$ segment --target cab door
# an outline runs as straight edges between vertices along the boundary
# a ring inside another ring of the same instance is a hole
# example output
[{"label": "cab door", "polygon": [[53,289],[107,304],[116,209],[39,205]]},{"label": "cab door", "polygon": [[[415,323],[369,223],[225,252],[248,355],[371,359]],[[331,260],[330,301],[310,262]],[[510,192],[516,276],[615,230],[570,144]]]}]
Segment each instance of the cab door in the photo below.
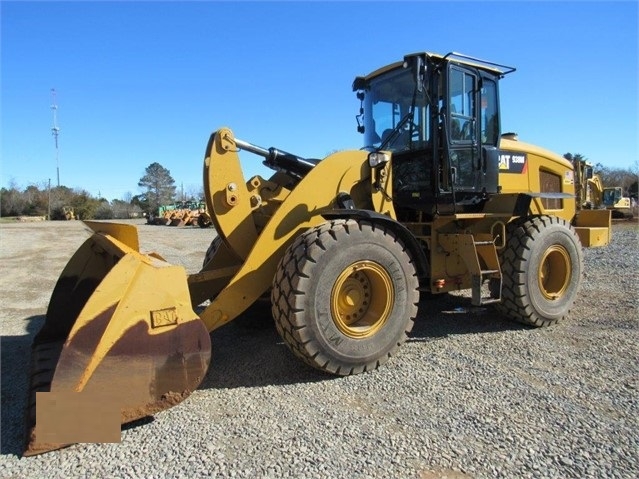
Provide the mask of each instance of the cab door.
[{"label": "cab door", "polygon": [[481,152],[479,136],[478,107],[480,78],[474,71],[453,64],[449,66],[448,85],[448,163],[450,170],[449,182],[454,192],[475,192],[480,190],[478,182],[481,168]]}]

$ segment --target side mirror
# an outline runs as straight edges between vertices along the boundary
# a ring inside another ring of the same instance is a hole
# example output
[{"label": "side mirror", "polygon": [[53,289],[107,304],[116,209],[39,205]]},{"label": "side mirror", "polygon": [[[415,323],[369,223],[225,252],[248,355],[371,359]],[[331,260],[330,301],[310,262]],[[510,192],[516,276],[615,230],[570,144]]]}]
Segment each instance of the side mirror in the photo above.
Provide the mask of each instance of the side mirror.
[{"label": "side mirror", "polygon": [[364,109],[363,104],[365,97],[365,93],[362,91],[358,91],[356,95],[360,102],[359,114],[356,115],[357,127],[357,132],[363,134],[365,131],[365,127],[363,123],[364,113]]},{"label": "side mirror", "polygon": [[424,60],[421,55],[413,55],[404,57],[403,68],[411,68],[413,73],[416,84],[417,90],[422,93],[424,86],[424,75],[425,69]]},{"label": "side mirror", "polygon": [[423,90],[423,79],[424,67],[423,60],[421,56],[417,56],[416,59],[415,70],[414,75],[415,73],[415,79],[418,91],[421,93]]}]

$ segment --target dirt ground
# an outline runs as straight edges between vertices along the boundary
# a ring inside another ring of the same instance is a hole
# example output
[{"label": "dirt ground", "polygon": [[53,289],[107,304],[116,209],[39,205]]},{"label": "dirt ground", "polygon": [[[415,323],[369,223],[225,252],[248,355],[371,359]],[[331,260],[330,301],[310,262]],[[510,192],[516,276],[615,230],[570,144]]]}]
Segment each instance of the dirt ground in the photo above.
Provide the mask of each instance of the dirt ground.
[{"label": "dirt ground", "polygon": [[[3,270],[12,273],[0,275],[0,288],[3,292],[3,302],[9,306],[10,316],[21,311],[25,314],[41,314],[43,305],[46,305],[55,283],[67,261],[79,247],[90,235],[90,230],[80,221],[24,222],[17,221],[13,223],[0,223],[0,251]],[[216,233],[214,229],[205,229],[194,227],[172,228],[174,227],[147,225],[143,219],[122,222],[138,226],[140,241],[140,250],[146,252],[155,251],[161,254],[168,262],[184,266],[188,273],[196,272],[202,264],[205,252]]]}]

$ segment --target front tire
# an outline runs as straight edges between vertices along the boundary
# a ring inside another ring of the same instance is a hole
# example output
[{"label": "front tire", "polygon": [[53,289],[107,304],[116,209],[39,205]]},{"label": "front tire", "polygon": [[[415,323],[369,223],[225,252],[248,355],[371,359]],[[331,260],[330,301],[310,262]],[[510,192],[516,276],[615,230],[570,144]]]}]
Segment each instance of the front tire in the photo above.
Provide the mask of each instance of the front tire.
[{"label": "front tire", "polygon": [[336,375],[350,375],[374,369],[388,360],[405,340],[413,325],[419,299],[418,282],[414,265],[404,245],[392,231],[369,222],[350,220],[334,220],[309,230],[298,237],[288,249],[279,265],[272,289],[272,310],[278,332],[293,352],[311,366]]},{"label": "front tire", "polygon": [[539,216],[515,222],[508,229],[508,241],[505,249],[500,256],[503,277],[502,300],[497,307],[500,312],[518,322],[537,327],[545,327],[556,323],[567,316],[577,296],[580,286],[583,267],[583,255],[580,241],[573,227],[563,219],[551,216]]},{"label": "front tire", "polygon": [[199,214],[197,218],[197,223],[200,228],[208,228],[212,226],[212,222],[210,218],[207,214]]}]

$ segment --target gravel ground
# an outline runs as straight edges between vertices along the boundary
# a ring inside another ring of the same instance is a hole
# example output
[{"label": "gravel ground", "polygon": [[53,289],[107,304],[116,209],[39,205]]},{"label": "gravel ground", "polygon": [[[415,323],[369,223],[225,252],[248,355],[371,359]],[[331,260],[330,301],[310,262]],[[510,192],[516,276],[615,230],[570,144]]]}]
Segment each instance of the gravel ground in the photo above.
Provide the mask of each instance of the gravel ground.
[{"label": "gravel ground", "polygon": [[[213,362],[202,385],[185,402],[123,431],[121,444],[80,444],[32,458],[22,458],[24,412],[31,340],[43,321],[50,293],[66,261],[87,236],[80,222],[15,223],[0,223],[0,247],[2,304],[1,321],[2,396],[0,478],[187,478],[195,477],[244,478],[523,478],[639,478],[639,397],[638,393],[639,229],[636,223],[615,224],[612,245],[585,251],[585,274],[581,294],[568,321],[548,329],[529,329],[501,318],[490,308],[473,308],[467,295],[451,295],[423,302],[413,333],[398,355],[376,372],[340,379],[318,373],[296,359],[277,336],[267,307],[258,308],[212,334]],[[155,249],[169,261],[196,272],[215,231],[142,225],[138,222],[143,250]]]}]

